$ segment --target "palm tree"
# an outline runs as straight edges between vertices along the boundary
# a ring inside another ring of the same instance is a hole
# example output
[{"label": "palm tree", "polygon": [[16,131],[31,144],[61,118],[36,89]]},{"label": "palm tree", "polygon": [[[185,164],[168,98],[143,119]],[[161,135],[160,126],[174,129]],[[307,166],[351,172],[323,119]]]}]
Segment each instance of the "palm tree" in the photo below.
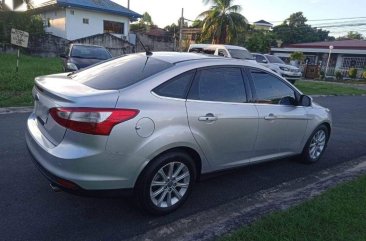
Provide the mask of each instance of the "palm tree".
[{"label": "palm tree", "polygon": [[[32,9],[33,7],[33,1],[31,0],[14,0],[12,1],[13,5],[13,10],[19,7],[23,4],[26,4],[27,8],[28,9]],[[10,11],[9,7],[5,4],[5,0],[1,0],[0,9],[2,11]]]},{"label": "palm tree", "polygon": [[201,13],[197,18],[202,20],[203,24],[202,33],[202,39],[212,39],[212,44],[221,44],[233,42],[236,42],[239,32],[244,29],[248,22],[244,16],[239,13],[241,10],[241,5],[232,5],[234,0],[203,0],[204,4],[212,3],[213,5],[210,9]]}]

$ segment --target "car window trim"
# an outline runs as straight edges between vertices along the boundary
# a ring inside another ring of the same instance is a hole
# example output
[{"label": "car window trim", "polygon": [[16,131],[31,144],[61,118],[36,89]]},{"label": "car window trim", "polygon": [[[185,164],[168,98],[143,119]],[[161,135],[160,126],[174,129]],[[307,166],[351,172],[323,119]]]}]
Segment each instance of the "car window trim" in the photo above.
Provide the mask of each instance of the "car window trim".
[{"label": "car window trim", "polygon": [[[215,65],[213,66],[208,66],[197,68],[193,79],[191,80],[191,84],[188,92],[186,96],[186,100],[195,101],[205,102],[224,103],[232,103],[239,104],[243,103],[248,104],[248,95],[246,82],[243,73],[243,66],[239,65]],[[216,101],[200,100],[190,99],[188,98],[189,94],[190,93],[194,82],[197,81],[197,76],[200,71],[207,69],[215,69],[217,68],[235,68],[239,69],[241,73],[242,79],[244,85],[244,89],[246,94],[245,99],[247,100],[244,102],[228,102]]]},{"label": "car window trim", "polygon": [[[271,75],[279,80],[289,87],[291,89],[294,91],[295,96],[297,104],[294,106],[298,106],[299,99],[301,95],[298,91],[291,86],[291,84],[281,78],[273,73],[267,71],[259,68],[251,67],[246,67],[246,70],[248,73],[249,80],[251,89],[253,96],[253,103],[265,105],[274,105],[272,104],[256,103],[257,99],[258,100],[254,83],[251,73],[252,73],[252,70],[266,73],[270,75]],[[286,105],[277,104],[275,105],[284,106],[288,106]]]}]

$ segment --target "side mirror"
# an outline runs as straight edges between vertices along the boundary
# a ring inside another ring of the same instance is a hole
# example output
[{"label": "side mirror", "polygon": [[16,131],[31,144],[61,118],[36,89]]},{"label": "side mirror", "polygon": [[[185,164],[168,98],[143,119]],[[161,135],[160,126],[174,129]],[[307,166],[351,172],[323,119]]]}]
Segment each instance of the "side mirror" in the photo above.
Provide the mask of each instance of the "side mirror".
[{"label": "side mirror", "polygon": [[285,96],[287,97],[283,97],[279,102],[280,105],[288,105],[292,106],[290,105],[294,106],[296,105],[296,101],[293,97],[289,96]]},{"label": "side mirror", "polygon": [[264,63],[268,63],[268,61],[264,59],[261,61]]},{"label": "side mirror", "polygon": [[312,98],[306,95],[301,95],[299,103],[300,106],[303,106],[308,107],[312,105]]},{"label": "side mirror", "polygon": [[62,58],[68,58],[65,56],[67,55],[63,53],[63,54],[58,55]]}]

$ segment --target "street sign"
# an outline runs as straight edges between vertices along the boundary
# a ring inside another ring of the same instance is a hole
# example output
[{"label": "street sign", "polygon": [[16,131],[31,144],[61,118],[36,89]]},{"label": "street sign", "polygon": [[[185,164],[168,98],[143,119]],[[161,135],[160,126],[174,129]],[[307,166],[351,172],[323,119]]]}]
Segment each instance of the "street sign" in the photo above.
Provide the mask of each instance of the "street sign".
[{"label": "street sign", "polygon": [[26,32],[12,28],[11,31],[11,44],[19,46],[26,48],[28,47],[28,44],[29,34],[30,33]]}]

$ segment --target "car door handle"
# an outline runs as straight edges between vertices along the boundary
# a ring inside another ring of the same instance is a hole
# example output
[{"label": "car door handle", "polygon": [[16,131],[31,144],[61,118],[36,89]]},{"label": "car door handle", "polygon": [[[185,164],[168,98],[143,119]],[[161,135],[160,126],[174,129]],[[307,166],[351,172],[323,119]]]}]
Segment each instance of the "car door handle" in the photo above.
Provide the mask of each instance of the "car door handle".
[{"label": "car door handle", "polygon": [[273,113],[268,114],[270,115],[264,117],[265,120],[272,120],[277,119],[277,115],[276,117]]},{"label": "car door handle", "polygon": [[218,118],[218,117],[213,115],[212,113],[209,113],[204,116],[199,117],[198,120],[201,121],[210,121],[208,122],[212,121],[216,121]]}]

